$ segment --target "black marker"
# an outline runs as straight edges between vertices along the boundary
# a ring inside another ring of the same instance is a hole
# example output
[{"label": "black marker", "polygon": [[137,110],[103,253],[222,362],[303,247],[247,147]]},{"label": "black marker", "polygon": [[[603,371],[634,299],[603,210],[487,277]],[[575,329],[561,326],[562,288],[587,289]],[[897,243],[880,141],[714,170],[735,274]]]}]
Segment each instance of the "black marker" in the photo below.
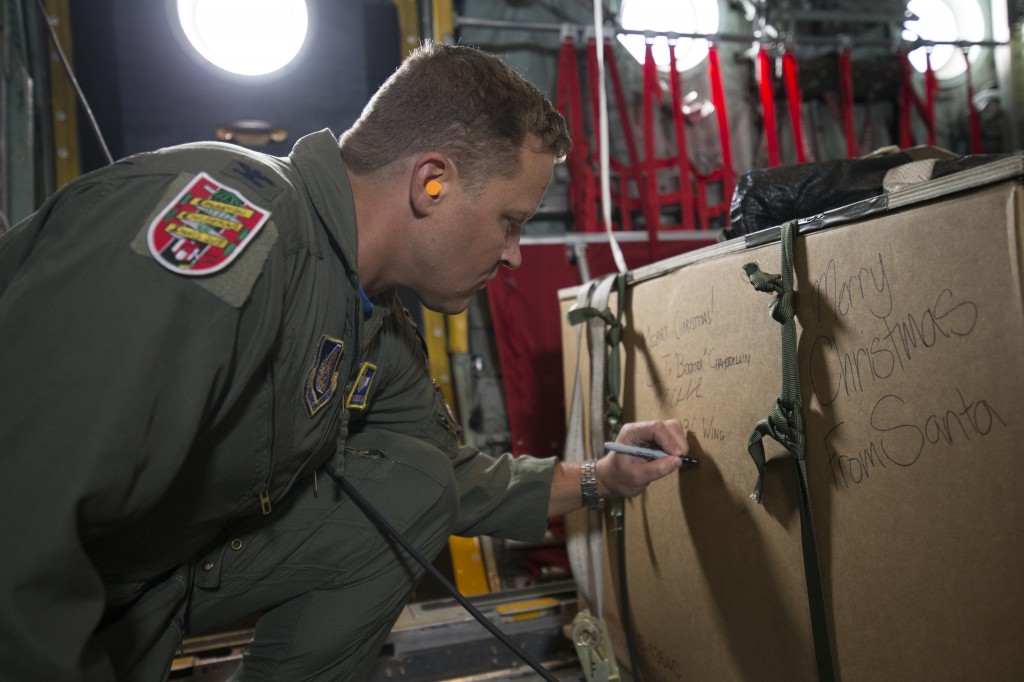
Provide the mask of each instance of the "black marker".
[{"label": "black marker", "polygon": [[[608,450],[652,460],[669,456],[666,452],[660,450],[622,444],[614,442],[605,442],[604,447]],[[691,466],[697,466],[700,460],[687,456],[682,456],[681,459],[683,464]]]}]

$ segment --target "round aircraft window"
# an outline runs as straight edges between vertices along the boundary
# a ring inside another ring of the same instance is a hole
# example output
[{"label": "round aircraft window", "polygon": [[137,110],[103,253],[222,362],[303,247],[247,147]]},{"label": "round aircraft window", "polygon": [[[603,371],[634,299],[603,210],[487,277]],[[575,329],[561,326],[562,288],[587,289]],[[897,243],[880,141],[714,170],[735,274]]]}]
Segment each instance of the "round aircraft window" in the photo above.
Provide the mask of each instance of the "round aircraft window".
[{"label": "round aircraft window", "polygon": [[[909,0],[906,11],[915,17],[907,20],[904,25],[903,38],[909,41],[920,39],[926,41],[977,41],[985,39],[985,15],[977,0]],[[966,70],[961,47],[947,44],[942,44],[931,47],[931,66],[938,79],[943,80],[962,75]],[[923,73],[926,69],[927,48],[921,47],[910,52],[909,59],[916,70]],[[973,62],[981,51],[979,45],[969,47],[968,57]]]},{"label": "round aircraft window", "polygon": [[305,0],[177,0],[178,19],[190,44],[208,61],[229,72],[249,76],[259,76],[279,70],[294,59],[304,43],[308,27],[308,14]]},{"label": "round aircraft window", "polygon": [[[630,30],[668,32],[695,34],[712,34],[718,31],[719,25],[718,0],[682,0],[670,3],[659,0],[622,0],[619,17],[622,28]],[[704,39],[679,38],[676,50],[677,68],[681,71],[697,66],[708,53],[707,43]],[[618,35],[618,39],[638,62],[644,63],[646,36],[631,33]],[[670,62],[668,39],[662,35],[653,39],[653,57],[661,70],[668,70]]]}]

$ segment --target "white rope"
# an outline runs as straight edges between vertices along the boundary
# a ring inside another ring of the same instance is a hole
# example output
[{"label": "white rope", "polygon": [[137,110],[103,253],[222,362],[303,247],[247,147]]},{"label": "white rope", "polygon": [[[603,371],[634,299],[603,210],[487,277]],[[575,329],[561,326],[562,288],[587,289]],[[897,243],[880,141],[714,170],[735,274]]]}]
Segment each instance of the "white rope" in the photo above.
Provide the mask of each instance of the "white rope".
[{"label": "white rope", "polygon": [[625,273],[628,269],[621,249],[613,234],[611,218],[609,131],[607,109],[607,93],[605,75],[603,25],[603,8],[601,0],[593,0],[594,11],[595,47],[597,55],[599,104],[598,111],[599,171],[602,215],[613,257],[619,273]]}]

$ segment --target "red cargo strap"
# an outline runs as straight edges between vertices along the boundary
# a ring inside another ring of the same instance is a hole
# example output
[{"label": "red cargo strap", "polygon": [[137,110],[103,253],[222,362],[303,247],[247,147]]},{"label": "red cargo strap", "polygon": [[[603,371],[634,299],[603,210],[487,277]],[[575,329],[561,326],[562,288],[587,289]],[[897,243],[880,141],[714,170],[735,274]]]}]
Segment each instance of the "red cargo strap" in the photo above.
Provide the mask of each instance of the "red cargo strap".
[{"label": "red cargo strap", "polygon": [[653,55],[653,43],[649,40],[646,44],[645,59],[643,66],[643,100],[642,104],[644,149],[644,175],[646,195],[644,205],[644,216],[649,238],[653,241],[660,226],[660,199],[657,183],[657,174],[655,154],[654,111],[654,98],[661,104],[661,93],[657,73],[657,68]]},{"label": "red cargo strap", "polygon": [[842,120],[846,143],[846,152],[847,158],[854,158],[858,156],[858,147],[854,122],[854,95],[852,75],[852,61],[849,45],[844,45],[840,48],[839,55],[840,101]]},{"label": "red cargo strap", "polygon": [[938,89],[938,83],[931,62],[931,49],[926,47],[925,93],[926,103],[926,112],[927,144],[934,146],[936,143],[935,108],[935,96]]},{"label": "red cargo strap", "polygon": [[772,68],[771,57],[762,43],[758,48],[757,58],[760,80],[760,95],[763,117],[763,125],[767,148],[767,159],[768,167],[776,167],[780,165],[775,113],[774,104],[774,91],[771,75]]},{"label": "red cargo strap", "polygon": [[690,230],[695,229],[694,214],[694,201],[691,169],[686,138],[681,91],[681,77],[678,71],[676,52],[678,43],[672,40],[669,45],[670,59],[670,86],[672,113],[676,143],[676,163],[678,171],[678,189],[681,215],[681,225],[683,229]]},{"label": "red cargo strap", "polygon": [[[728,116],[721,75],[720,59],[717,44],[708,40],[708,54],[709,76],[713,102],[716,112],[722,159],[722,166],[706,175],[695,173],[698,183],[697,206],[702,228],[707,230],[709,216],[723,214],[728,221],[728,212],[734,189],[734,173],[732,163]],[[708,206],[706,198],[706,184],[721,180],[723,201],[715,206]]]},{"label": "red cargo strap", "polygon": [[969,53],[969,47],[963,47],[962,52],[965,63],[965,73],[967,89],[967,102],[972,154],[982,154],[984,151],[983,140],[980,128],[979,114],[975,106],[974,99],[974,92],[971,80],[971,75]]},{"label": "red cargo strap", "polygon": [[556,106],[567,120],[574,145],[567,155],[566,163],[570,174],[569,191],[569,203],[576,231],[597,231],[596,198],[593,173],[590,163],[586,133],[583,122],[583,114],[577,66],[575,42],[570,35],[562,39],[559,61]]},{"label": "red cargo strap", "polygon": [[935,138],[934,100],[937,83],[931,65],[930,50],[926,51],[925,90],[925,97],[924,102],[917,94],[913,85],[912,78],[913,68],[909,59],[909,53],[904,50],[902,56],[903,75],[902,94],[902,103],[900,115],[900,147],[907,148],[914,145],[911,124],[911,117],[912,111],[916,110],[922,118],[926,127],[928,144],[935,145]]},{"label": "red cargo strap", "polygon": [[785,51],[782,56],[784,74],[793,140],[797,163],[803,163],[807,161],[804,145],[801,110],[802,98],[799,87],[798,66],[795,56],[791,51]]}]

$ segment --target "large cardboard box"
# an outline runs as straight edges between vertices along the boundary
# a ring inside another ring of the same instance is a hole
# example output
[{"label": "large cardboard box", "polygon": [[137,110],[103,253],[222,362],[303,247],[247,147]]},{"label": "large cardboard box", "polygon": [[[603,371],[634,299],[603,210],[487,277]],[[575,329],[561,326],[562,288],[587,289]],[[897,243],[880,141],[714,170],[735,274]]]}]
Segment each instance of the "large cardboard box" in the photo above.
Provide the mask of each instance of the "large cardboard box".
[{"label": "large cardboard box", "polygon": [[[807,430],[807,466],[837,668],[841,680],[1010,680],[1024,677],[1024,504],[1024,423],[1020,409],[1024,362],[1024,311],[1021,274],[1024,198],[1022,158],[1017,157],[896,192],[882,199],[802,222],[795,250],[800,376]],[[620,665],[629,658],[616,597],[627,580],[635,650],[646,682],[689,680],[812,680],[816,675],[801,547],[796,476],[792,458],[770,440],[762,505],[749,499],[758,473],[746,450],[755,422],[768,414],[781,387],[780,326],[768,316],[769,295],[755,291],[744,275],[742,264],[757,261],[766,272],[780,272],[779,230],[769,230],[641,268],[626,293],[623,402],[627,419],[676,418],[691,430],[690,445],[701,467],[660,481],[625,506],[625,576],[619,573],[607,531],[604,573],[605,617]],[[576,330],[564,325],[564,367],[572,371],[577,357]],[[572,306],[575,290],[559,292],[564,312]]]}]

